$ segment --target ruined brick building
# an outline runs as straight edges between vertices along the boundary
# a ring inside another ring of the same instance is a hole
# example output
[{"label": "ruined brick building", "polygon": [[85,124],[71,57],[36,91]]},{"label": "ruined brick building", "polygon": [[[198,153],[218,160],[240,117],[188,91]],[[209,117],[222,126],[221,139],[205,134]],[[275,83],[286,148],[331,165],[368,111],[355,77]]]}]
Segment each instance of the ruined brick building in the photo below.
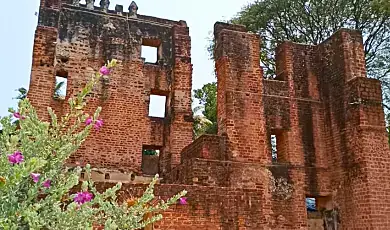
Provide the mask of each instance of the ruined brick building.
[{"label": "ruined brick building", "polygon": [[[164,214],[164,220],[154,225],[153,229],[324,229],[324,221],[330,230],[335,225],[340,229],[390,229],[390,159],[381,100],[381,89],[379,81],[367,78],[361,33],[344,28],[319,45],[314,46],[285,42],[276,50],[277,76],[274,80],[265,80],[259,62],[260,39],[258,35],[248,33],[244,27],[222,23],[215,23],[215,55],[218,84],[218,135],[204,135],[193,142],[191,100],[192,81],[191,46],[189,31],[185,21],[174,21],[137,14],[137,4],[131,3],[128,11],[118,4],[113,11],[108,9],[109,0],[102,0],[99,7],[91,0],[87,0],[85,5],[76,0],[41,0],[39,22],[36,30],[30,87],[28,96],[42,118],[48,119],[46,107],[53,107],[59,115],[68,109],[66,100],[80,90],[88,80],[90,75],[109,59],[119,59],[119,65],[110,77],[102,80],[90,96],[87,112],[92,112],[98,105],[103,107],[101,115],[105,123],[104,128],[91,135],[79,151],[72,156],[69,163],[87,162],[97,169],[94,176],[102,188],[118,181],[125,182],[122,196],[139,195],[144,187],[145,174],[161,173],[162,181],[156,188],[156,196],[168,197],[184,189],[188,191],[188,205],[174,207]],[[166,97],[164,118],[149,117],[149,104],[153,95]],[[65,98],[53,96],[57,76],[68,80]],[[148,63],[141,56],[141,46],[156,47],[156,63]],[[315,198],[318,213],[307,212],[305,201],[307,197]],[[271,156],[271,134],[276,137],[277,156],[273,160]],[[143,150],[159,150],[159,156],[146,156]]]}]

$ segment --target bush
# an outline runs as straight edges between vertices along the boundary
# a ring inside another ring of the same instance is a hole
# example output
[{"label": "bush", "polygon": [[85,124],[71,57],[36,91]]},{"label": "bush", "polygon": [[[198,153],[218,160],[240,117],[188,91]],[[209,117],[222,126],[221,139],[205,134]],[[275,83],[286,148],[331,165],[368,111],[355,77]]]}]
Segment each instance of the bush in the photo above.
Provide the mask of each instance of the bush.
[{"label": "bush", "polygon": [[[116,193],[121,187],[120,183],[102,193],[98,192],[91,180],[83,181],[79,192],[71,194],[78,182],[82,168],[67,168],[65,162],[80,146],[91,131],[97,131],[103,127],[103,121],[99,119],[100,107],[91,115],[86,114],[82,111],[86,104],[86,97],[102,76],[108,76],[117,62],[113,60],[96,73],[81,92],[75,97],[69,99],[69,112],[59,119],[50,107],[48,111],[51,118],[50,122],[41,121],[38,117],[35,110],[28,99],[21,99],[18,111],[9,110],[12,114],[0,120],[2,131],[0,135],[0,229],[90,229],[94,226],[105,226],[105,229],[138,229],[161,219],[161,212],[165,210],[171,205],[177,203],[180,198],[185,195],[186,190],[165,201],[156,201],[152,191],[157,180],[157,175],[142,196],[131,202],[118,203]],[[85,170],[90,176],[90,166],[86,165]],[[20,121],[14,124],[12,116]]]}]

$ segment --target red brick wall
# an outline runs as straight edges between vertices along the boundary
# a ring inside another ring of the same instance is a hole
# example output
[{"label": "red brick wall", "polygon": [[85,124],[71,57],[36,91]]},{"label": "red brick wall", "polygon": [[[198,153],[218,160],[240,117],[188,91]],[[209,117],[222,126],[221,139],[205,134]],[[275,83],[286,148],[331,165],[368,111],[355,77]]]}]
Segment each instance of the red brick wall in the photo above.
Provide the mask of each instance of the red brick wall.
[{"label": "red brick wall", "polygon": [[42,26],[38,26],[35,33],[35,38],[33,50],[33,54],[31,78],[28,96],[30,100],[37,108],[37,112],[39,116],[43,119],[47,120],[49,117],[46,108],[50,106],[52,101],[55,81],[54,74],[55,43],[57,39],[57,30],[54,28],[50,28]]},{"label": "red brick wall", "polygon": [[[188,190],[188,205],[174,205],[167,211],[163,213],[163,221],[154,224],[154,229],[168,230],[197,229],[260,229],[264,223],[263,214],[260,207],[261,203],[260,198],[262,195],[261,190],[253,189],[237,189],[214,187],[163,184],[155,186],[155,196],[165,200],[183,190]],[[132,195],[140,197],[146,186],[128,184],[124,184],[122,188],[121,199],[126,199]],[[103,183],[97,185],[100,190],[113,186],[113,184]]]},{"label": "red brick wall", "polygon": [[[160,170],[164,173],[171,165],[180,162],[180,151],[192,141],[192,134],[191,87],[191,68],[189,31],[184,21],[176,22],[160,19],[158,24],[154,23],[155,18],[150,17],[145,20],[133,19],[126,20],[114,14],[107,20],[98,9],[93,13],[81,7],[76,9],[69,5],[63,5],[60,11],[45,7],[41,8],[34,48],[34,58],[29,92],[28,96],[42,118],[47,117],[46,107],[51,106],[60,114],[66,112],[68,108],[66,100],[79,91],[104,62],[113,58],[118,59],[118,66],[107,81],[102,81],[93,89],[86,112],[91,114],[98,105],[102,107],[101,117],[105,126],[98,132],[92,132],[81,148],[71,158],[71,162],[89,163],[96,167],[129,171],[141,172],[142,149],[144,145],[161,148]],[[140,54],[142,38],[161,40],[160,59],[157,64],[145,64]],[[148,117],[150,94],[167,95],[166,116],[163,120]],[[67,73],[68,85],[67,96],[64,101],[53,99],[56,72]]]},{"label": "red brick wall", "polygon": [[223,137],[215,135],[203,135],[197,139],[190,145],[189,145],[182,150],[181,155],[181,161],[182,161],[194,158],[201,158],[219,160],[224,160],[225,154],[224,148],[225,144],[225,141]]},{"label": "red brick wall", "polygon": [[265,136],[262,100],[263,85],[262,80],[263,76],[262,71],[259,65],[259,47],[260,43],[258,35],[242,32],[242,28],[233,31],[227,24],[219,23],[215,23],[215,33],[216,47],[215,52],[217,76],[218,80],[218,135],[227,135],[227,155],[229,159],[246,162],[248,161],[265,163],[270,162],[271,157],[263,154],[266,140]]},{"label": "red brick wall", "polygon": [[[241,26],[219,23],[215,24],[215,53],[218,84],[218,136],[205,135],[192,142],[191,89],[192,85],[191,44],[188,27],[184,21],[178,22],[141,15],[127,20],[111,11],[109,20],[97,7],[94,12],[68,5],[41,7],[35,40],[29,98],[37,108],[40,117],[47,119],[46,107],[52,106],[59,115],[69,110],[65,101],[53,100],[56,73],[68,73],[68,97],[77,93],[87,81],[90,75],[106,61],[115,58],[119,60],[118,66],[107,81],[100,82],[92,92],[87,110],[90,114],[98,106],[104,107],[101,116],[105,123],[103,129],[92,134],[71,160],[87,162],[98,168],[141,172],[142,148],[146,146],[160,149],[159,170],[164,183],[156,188],[156,196],[168,197],[183,189],[187,189],[190,205],[174,207],[167,212],[163,221],[155,225],[156,229],[307,229],[306,195],[332,201],[331,206],[339,211],[340,229],[379,229],[390,224],[390,200],[389,151],[381,102],[381,89],[378,81],[366,78],[362,37],[357,31],[341,30],[319,45],[310,46],[288,42],[282,43],[276,50],[277,77],[273,80],[265,80],[259,63],[260,41],[258,36],[249,33]],[[143,38],[160,40],[160,60],[155,64],[145,64],[139,53]],[[166,118],[147,117],[150,94],[167,95]],[[121,197],[142,193],[142,186],[126,184]],[[271,134],[277,134],[278,158],[275,163],[271,161]]]},{"label": "red brick wall", "polygon": [[357,31],[341,30],[319,46],[306,46],[287,42],[279,47],[277,59],[278,72],[288,80],[290,87],[290,105],[291,138],[295,146],[288,153],[295,153],[295,163],[305,168],[306,182],[306,194],[310,196],[333,196],[333,205],[340,211],[341,229],[352,229],[377,228],[388,225],[389,220],[386,205],[390,195],[385,188],[390,182],[385,173],[386,169],[378,165],[386,165],[389,150],[386,140],[383,111],[381,104],[381,92],[379,82],[375,80],[366,78],[362,40],[361,36]]},{"label": "red brick wall", "polygon": [[173,55],[172,86],[172,92],[169,99],[169,112],[168,114],[171,118],[170,122],[165,131],[165,151],[163,151],[162,159],[160,162],[161,171],[163,175],[171,170],[171,166],[177,166],[180,162],[180,153],[182,149],[192,142],[193,138],[192,125],[192,119],[191,98],[192,80],[191,47],[191,41],[189,35],[189,30],[185,22],[180,22],[180,25],[175,25],[172,30],[173,46],[172,45]]}]

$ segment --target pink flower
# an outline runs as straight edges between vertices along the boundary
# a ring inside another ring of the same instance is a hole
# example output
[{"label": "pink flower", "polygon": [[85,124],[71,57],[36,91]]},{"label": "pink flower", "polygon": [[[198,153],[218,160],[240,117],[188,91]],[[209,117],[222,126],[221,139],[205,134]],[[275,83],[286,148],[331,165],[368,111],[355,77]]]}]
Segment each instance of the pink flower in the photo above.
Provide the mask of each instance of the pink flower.
[{"label": "pink flower", "polygon": [[12,154],[8,155],[8,161],[12,164],[18,164],[24,161],[24,157],[20,151],[17,151]]},{"label": "pink flower", "polygon": [[187,205],[188,203],[187,202],[187,198],[185,197],[181,197],[179,200],[179,204],[183,205]]},{"label": "pink flower", "polygon": [[86,119],[85,123],[87,126],[91,124],[92,122],[92,118],[90,117]]},{"label": "pink flower", "polygon": [[16,112],[12,114],[14,115],[13,116],[18,119],[22,119],[22,120],[26,118],[19,113],[20,112]]},{"label": "pink flower", "polygon": [[75,202],[80,205],[81,205],[92,200],[93,196],[92,194],[87,191],[83,192],[81,192],[77,193],[75,197],[74,198],[74,202]]},{"label": "pink flower", "polygon": [[103,125],[103,120],[99,119],[100,120],[97,120],[94,126],[94,128],[97,130],[95,131],[99,131],[99,130]]},{"label": "pink flower", "polygon": [[100,73],[103,75],[109,75],[110,73],[110,69],[105,66],[102,66],[100,70]]},{"label": "pink flower", "polygon": [[33,181],[36,183],[39,181],[40,175],[39,173],[32,173],[30,174],[31,176]]},{"label": "pink flower", "polygon": [[43,183],[43,187],[48,188],[50,188],[51,184],[51,180],[49,179],[47,180]]}]

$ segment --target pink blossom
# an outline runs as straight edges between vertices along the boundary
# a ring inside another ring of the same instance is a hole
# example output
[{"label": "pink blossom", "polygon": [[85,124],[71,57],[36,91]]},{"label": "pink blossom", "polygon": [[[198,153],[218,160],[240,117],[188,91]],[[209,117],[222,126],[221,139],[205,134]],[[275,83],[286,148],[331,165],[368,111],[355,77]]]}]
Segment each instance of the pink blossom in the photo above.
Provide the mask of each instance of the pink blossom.
[{"label": "pink blossom", "polygon": [[51,180],[49,179],[47,180],[43,183],[43,187],[48,188],[50,188],[51,184]]},{"label": "pink blossom", "polygon": [[24,161],[24,157],[20,151],[17,151],[12,154],[8,155],[8,161],[12,164],[18,164]]},{"label": "pink blossom", "polygon": [[93,196],[92,194],[87,191],[83,192],[81,192],[77,193],[75,197],[74,196],[74,200],[77,204],[81,205],[92,200]]},{"label": "pink blossom", "polygon": [[109,75],[110,73],[110,69],[105,66],[102,66],[100,70],[100,73],[103,75]]},{"label": "pink blossom", "polygon": [[20,112],[16,112],[12,114],[14,115],[13,116],[18,119],[22,119],[22,120],[26,118],[19,113]]},{"label": "pink blossom", "polygon": [[36,183],[39,181],[40,175],[39,173],[32,173],[29,175],[33,178],[31,179]]},{"label": "pink blossom", "polygon": [[103,120],[99,119],[100,120],[97,120],[94,126],[94,127],[98,132],[99,130],[103,125]]},{"label": "pink blossom", "polygon": [[92,122],[92,118],[90,117],[86,119],[85,123],[87,126],[91,124]]},{"label": "pink blossom", "polygon": [[179,200],[179,204],[183,205],[187,205],[188,203],[187,202],[187,198],[185,197],[181,197]]}]

